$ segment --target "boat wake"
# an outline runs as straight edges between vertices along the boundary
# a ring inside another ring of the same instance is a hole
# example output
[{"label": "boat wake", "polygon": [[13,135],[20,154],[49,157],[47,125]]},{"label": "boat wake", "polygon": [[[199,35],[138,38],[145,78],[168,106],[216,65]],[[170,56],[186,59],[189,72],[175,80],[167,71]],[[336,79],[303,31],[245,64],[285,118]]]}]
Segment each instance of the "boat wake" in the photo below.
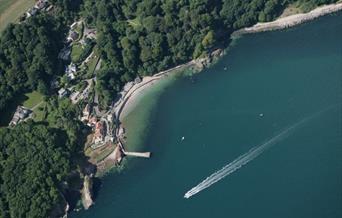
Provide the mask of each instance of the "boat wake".
[{"label": "boat wake", "polygon": [[287,137],[297,128],[319,113],[313,115],[303,119],[291,126],[285,129],[277,135],[258,146],[254,147],[244,154],[240,156],[230,163],[214,173],[208,177],[196,186],[191,189],[185,193],[184,198],[188,198],[209,187],[220,180],[234,172],[263,153],[266,150],[281,140]]}]

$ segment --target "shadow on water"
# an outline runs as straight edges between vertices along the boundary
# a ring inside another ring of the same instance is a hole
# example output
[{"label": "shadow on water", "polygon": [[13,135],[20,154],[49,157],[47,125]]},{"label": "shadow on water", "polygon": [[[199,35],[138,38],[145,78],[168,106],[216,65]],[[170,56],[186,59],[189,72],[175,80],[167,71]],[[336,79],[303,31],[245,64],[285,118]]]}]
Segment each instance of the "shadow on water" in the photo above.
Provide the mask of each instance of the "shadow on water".
[{"label": "shadow on water", "polygon": [[102,180],[99,178],[95,177],[93,180],[93,200],[96,201],[101,187],[102,185]]},{"label": "shadow on water", "polygon": [[[65,190],[64,193],[65,198],[69,205],[71,211],[78,208],[82,208],[82,206],[80,204],[81,196],[80,189],[82,188],[82,184],[83,180],[77,176],[74,176],[73,181],[74,179],[74,187]],[[99,191],[102,185],[102,180],[99,178],[95,177],[94,179],[93,177],[93,200],[96,201],[98,196]],[[69,179],[69,183],[70,181],[72,179]],[[75,185],[76,183],[76,187]]]},{"label": "shadow on water", "polygon": [[74,210],[78,205],[79,200],[81,197],[81,195],[79,191],[73,190],[67,190],[64,194],[65,198],[69,205],[70,209],[70,210]]}]

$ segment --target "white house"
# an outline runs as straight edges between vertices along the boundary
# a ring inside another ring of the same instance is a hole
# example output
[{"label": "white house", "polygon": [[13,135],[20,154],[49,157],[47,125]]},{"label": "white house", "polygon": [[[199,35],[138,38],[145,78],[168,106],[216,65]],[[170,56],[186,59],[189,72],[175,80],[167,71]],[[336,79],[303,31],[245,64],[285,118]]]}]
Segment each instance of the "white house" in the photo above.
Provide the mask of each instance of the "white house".
[{"label": "white house", "polygon": [[58,89],[58,94],[60,98],[64,97],[68,95],[69,91],[63,88],[62,87],[59,91]]},{"label": "white house", "polygon": [[77,70],[77,68],[75,64],[73,63],[69,64],[71,65],[66,66],[65,70],[66,76],[67,74],[68,79],[72,80],[75,79],[75,74]]},{"label": "white house", "polygon": [[35,15],[38,11],[38,9],[34,7],[35,8],[32,8],[26,12],[26,14],[27,18],[28,18]]}]

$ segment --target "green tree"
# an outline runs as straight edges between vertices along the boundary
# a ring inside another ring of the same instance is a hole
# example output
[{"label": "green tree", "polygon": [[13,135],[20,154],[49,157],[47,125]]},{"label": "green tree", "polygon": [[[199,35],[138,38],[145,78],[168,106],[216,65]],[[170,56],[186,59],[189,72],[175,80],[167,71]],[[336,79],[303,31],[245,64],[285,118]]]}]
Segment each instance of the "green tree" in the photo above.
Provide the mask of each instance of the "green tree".
[{"label": "green tree", "polygon": [[212,46],[215,42],[214,32],[212,30],[208,32],[205,36],[202,41],[202,44],[204,48],[208,48]]}]

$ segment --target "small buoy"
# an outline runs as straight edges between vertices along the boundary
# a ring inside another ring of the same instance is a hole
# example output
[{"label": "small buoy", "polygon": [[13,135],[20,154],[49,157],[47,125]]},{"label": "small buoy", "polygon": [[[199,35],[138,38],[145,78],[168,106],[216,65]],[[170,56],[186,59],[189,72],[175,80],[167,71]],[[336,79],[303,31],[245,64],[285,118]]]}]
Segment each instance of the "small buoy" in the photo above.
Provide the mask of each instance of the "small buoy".
[{"label": "small buoy", "polygon": [[182,142],[185,138],[184,135],[181,139]]},{"label": "small buoy", "polygon": [[262,116],[265,114],[261,113],[259,115],[260,117],[264,117]]}]

